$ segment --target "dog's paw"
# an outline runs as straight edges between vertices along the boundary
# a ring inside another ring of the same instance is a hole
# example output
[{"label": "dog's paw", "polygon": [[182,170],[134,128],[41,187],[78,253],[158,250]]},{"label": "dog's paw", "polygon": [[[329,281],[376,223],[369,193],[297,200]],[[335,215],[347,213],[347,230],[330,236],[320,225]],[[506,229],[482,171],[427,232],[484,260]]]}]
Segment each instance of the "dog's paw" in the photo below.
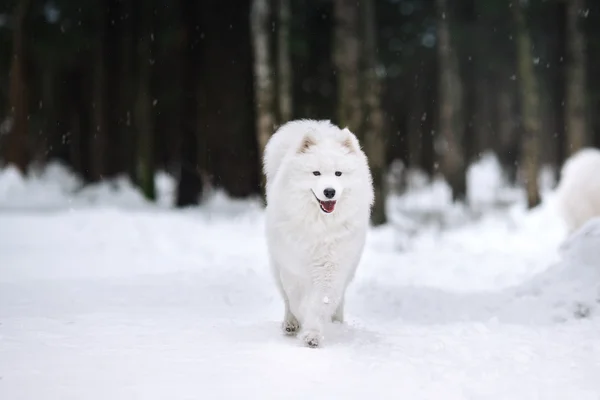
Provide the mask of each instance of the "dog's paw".
[{"label": "dog's paw", "polygon": [[287,319],[283,321],[282,326],[282,330],[285,335],[295,335],[299,329],[299,325],[298,321],[294,318],[292,319]]},{"label": "dog's paw", "polygon": [[302,338],[307,347],[314,348],[315,348],[319,347],[322,339],[322,335],[321,335],[316,331],[308,331],[303,334]]}]

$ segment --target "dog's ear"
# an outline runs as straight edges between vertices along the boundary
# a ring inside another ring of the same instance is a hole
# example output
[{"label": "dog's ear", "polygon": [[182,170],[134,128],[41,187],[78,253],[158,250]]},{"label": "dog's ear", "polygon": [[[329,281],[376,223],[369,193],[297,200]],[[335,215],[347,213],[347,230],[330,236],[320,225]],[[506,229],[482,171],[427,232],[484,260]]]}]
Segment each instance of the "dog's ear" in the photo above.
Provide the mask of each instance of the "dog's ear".
[{"label": "dog's ear", "polygon": [[352,139],[352,133],[347,129],[349,128],[345,128],[344,127],[343,132],[348,134],[347,135],[342,142],[342,146],[347,149],[350,153],[355,153],[356,151],[356,146],[353,140]]},{"label": "dog's ear", "polygon": [[356,151],[355,147],[351,139],[352,138],[347,138],[342,142],[342,146],[347,149],[350,153],[355,153]]},{"label": "dog's ear", "polygon": [[312,146],[316,145],[316,141],[310,134],[306,134],[302,140],[300,148],[298,149],[298,153],[306,153]]}]

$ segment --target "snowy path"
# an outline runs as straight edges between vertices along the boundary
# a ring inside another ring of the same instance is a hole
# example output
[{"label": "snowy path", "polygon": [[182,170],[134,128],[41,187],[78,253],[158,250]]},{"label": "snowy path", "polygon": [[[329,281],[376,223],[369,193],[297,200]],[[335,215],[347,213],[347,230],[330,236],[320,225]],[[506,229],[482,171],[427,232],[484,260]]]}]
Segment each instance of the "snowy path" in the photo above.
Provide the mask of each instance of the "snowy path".
[{"label": "snowy path", "polygon": [[585,292],[587,277],[578,278],[545,269],[557,259],[556,248],[562,234],[545,215],[533,217],[513,231],[509,225],[492,219],[439,237],[424,236],[409,253],[395,252],[392,232],[386,229],[372,232],[358,275],[349,292],[346,325],[332,327],[322,349],[307,349],[299,341],[281,336],[279,329],[282,307],[268,273],[260,213],[243,214],[237,217],[209,216],[205,212],[131,211],[93,209],[76,211],[0,212],[0,400],[82,399],[400,399],[600,399],[600,318],[572,319],[573,298],[559,298]]}]

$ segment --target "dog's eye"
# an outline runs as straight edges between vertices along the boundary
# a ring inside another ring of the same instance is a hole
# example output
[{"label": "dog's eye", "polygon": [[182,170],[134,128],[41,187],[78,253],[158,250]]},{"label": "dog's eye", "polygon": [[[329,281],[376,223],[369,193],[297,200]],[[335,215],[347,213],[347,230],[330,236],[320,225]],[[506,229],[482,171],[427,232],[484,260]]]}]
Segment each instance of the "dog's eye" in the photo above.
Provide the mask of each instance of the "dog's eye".
[{"label": "dog's eye", "polygon": [[335,175],[339,177],[340,176],[342,175],[342,172],[338,171],[337,172],[336,170]]},{"label": "dog's eye", "polygon": [[322,174],[318,171],[314,171],[313,174],[315,176],[319,176]]}]

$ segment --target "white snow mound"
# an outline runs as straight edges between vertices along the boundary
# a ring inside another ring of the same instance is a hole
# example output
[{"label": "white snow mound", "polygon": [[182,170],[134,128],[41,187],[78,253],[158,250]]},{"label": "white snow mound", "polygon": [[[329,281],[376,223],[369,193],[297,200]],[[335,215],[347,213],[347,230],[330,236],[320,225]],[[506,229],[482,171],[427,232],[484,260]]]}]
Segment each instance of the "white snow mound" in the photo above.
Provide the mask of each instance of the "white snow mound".
[{"label": "white snow mound", "polygon": [[[256,201],[234,201],[217,193],[202,206],[180,211],[145,205],[132,210],[136,200],[129,185],[112,181],[99,184],[107,189],[81,190],[76,180],[63,179],[58,168],[53,179],[48,172],[23,179],[15,170],[0,171],[0,399],[28,400],[51,399],[83,399],[90,400],[236,398],[284,399],[407,399],[420,400],[513,399],[600,399],[600,314],[598,298],[600,279],[600,220],[592,219],[564,242],[564,225],[547,199],[532,212],[516,206],[507,214],[493,213],[436,231],[421,231],[407,251],[397,252],[391,225],[370,230],[363,258],[345,299],[346,322],[328,327],[326,346],[312,350],[280,333],[283,306],[268,268],[263,211]],[[173,182],[165,177],[159,179],[160,191],[173,193]],[[432,198],[445,192],[439,184],[428,192]],[[432,208],[443,206],[431,200]]]}]

